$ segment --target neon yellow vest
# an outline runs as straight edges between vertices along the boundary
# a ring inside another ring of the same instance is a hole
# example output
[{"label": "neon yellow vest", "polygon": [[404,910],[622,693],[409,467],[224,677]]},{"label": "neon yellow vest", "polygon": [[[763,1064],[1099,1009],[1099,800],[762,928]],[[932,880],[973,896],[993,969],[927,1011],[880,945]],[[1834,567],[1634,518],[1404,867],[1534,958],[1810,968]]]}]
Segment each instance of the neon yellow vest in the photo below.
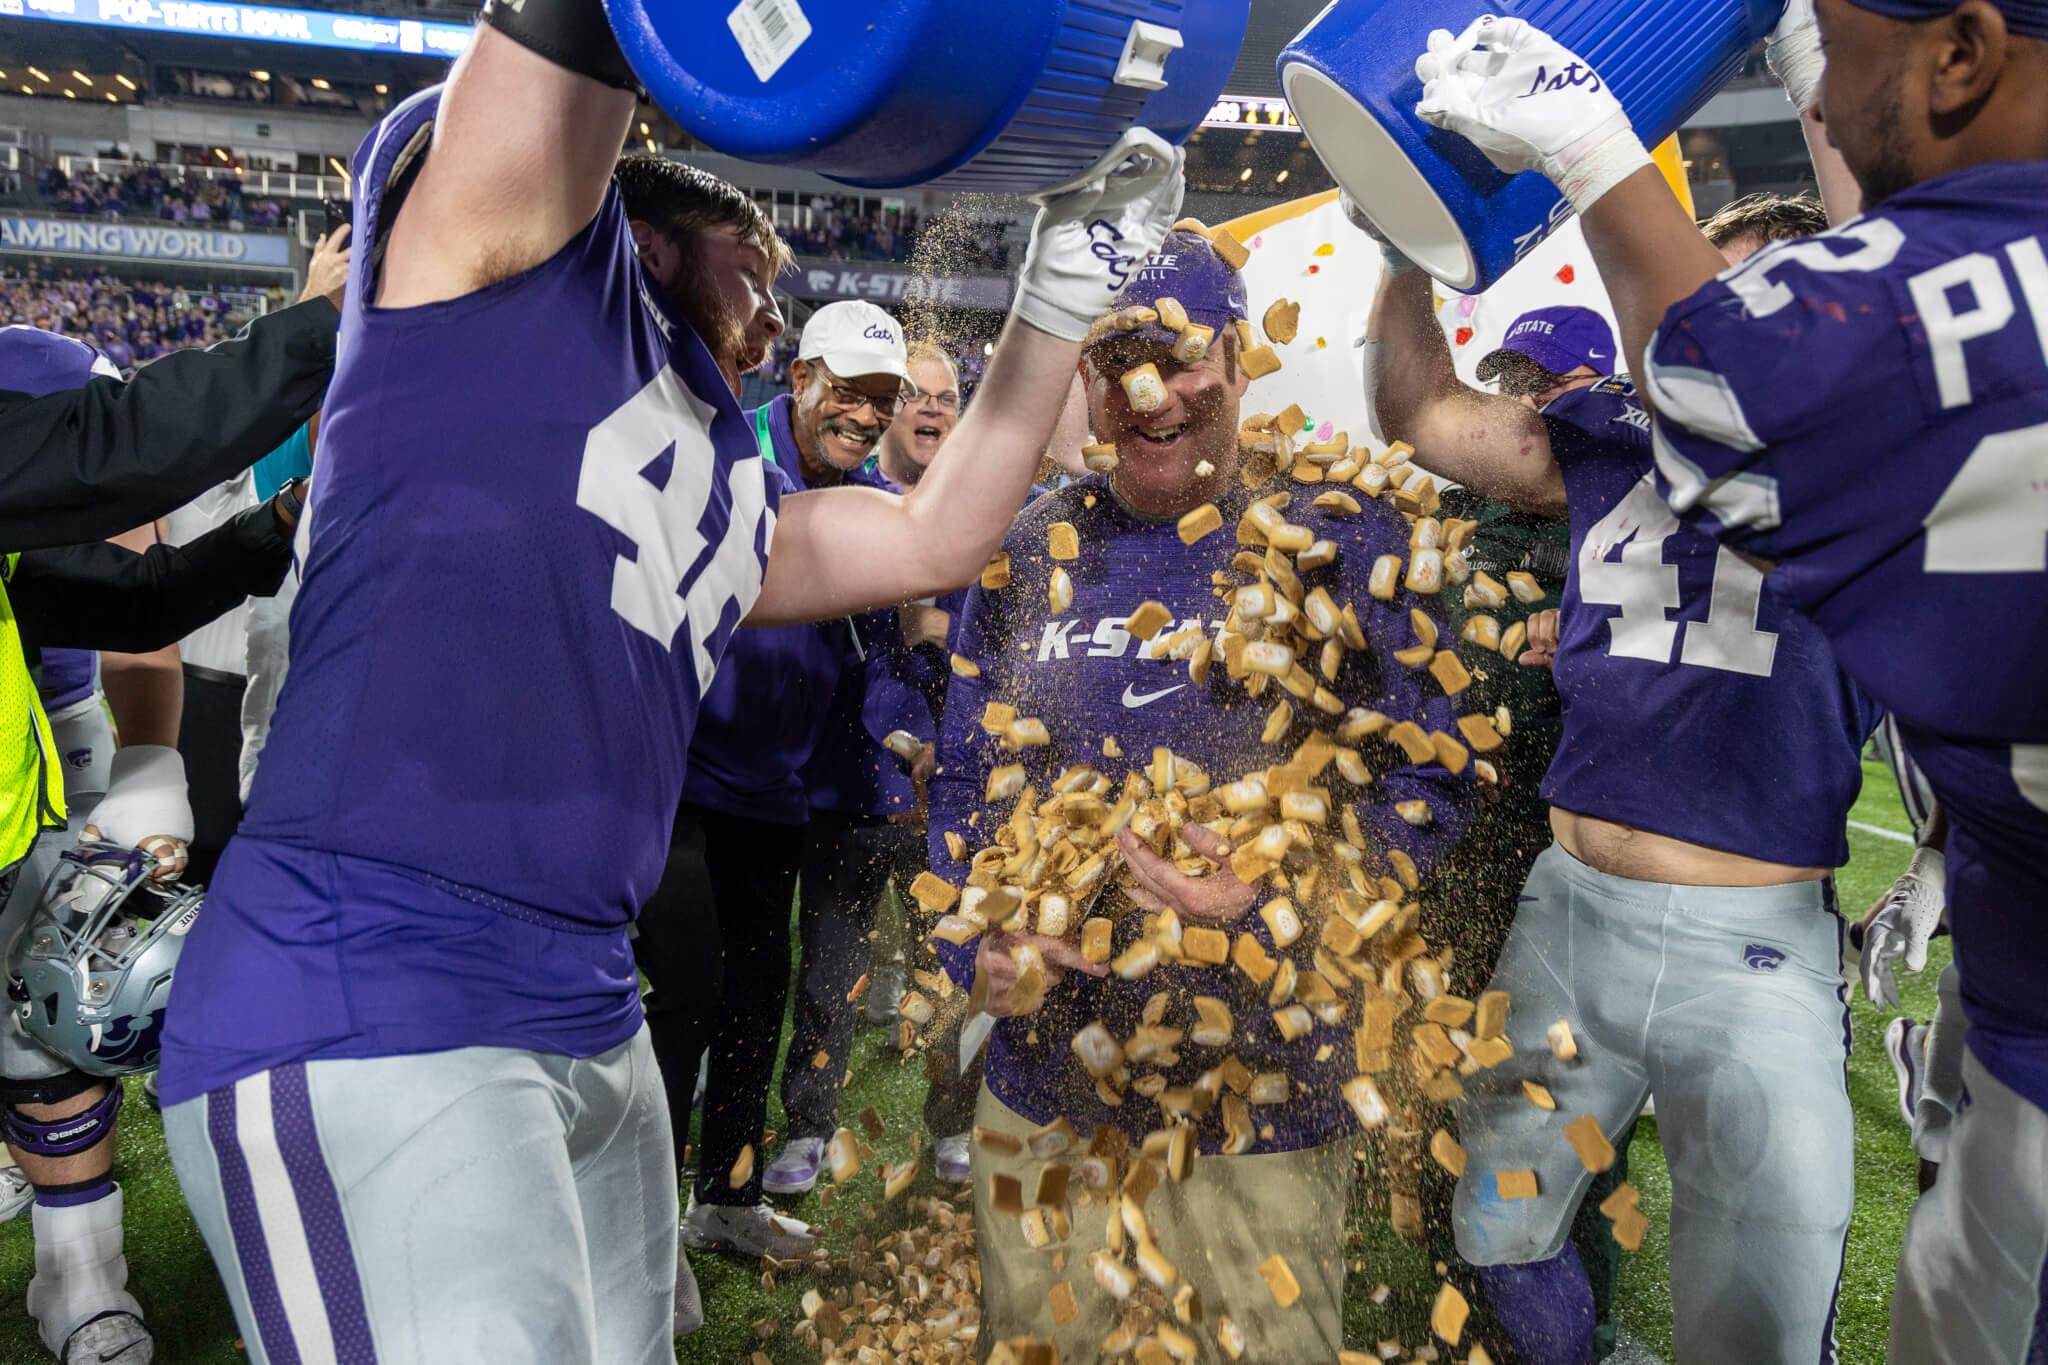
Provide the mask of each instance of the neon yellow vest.
[{"label": "neon yellow vest", "polygon": [[[11,604],[0,586],[0,869],[11,867],[26,855],[41,830],[65,828],[66,820],[61,766],[56,760],[53,735],[27,664]],[[18,741],[5,740],[6,718],[25,714],[29,721]],[[0,571],[0,578],[11,579],[20,555],[8,554]]]}]

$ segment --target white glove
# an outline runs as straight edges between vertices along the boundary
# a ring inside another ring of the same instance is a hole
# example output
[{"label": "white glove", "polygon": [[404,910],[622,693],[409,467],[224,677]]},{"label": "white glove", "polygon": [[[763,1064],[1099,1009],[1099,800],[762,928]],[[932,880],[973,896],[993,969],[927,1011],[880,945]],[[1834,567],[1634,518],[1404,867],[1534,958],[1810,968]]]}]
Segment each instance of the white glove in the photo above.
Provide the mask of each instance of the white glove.
[{"label": "white glove", "polygon": [[1179,213],[1184,190],[1183,153],[1142,127],[1127,133],[1116,149],[1126,154],[1113,172],[1042,198],[1012,309],[1016,316],[1052,335],[1081,342],[1127,281],[1131,267],[1155,251]]},{"label": "white glove", "polygon": [[1872,1002],[1890,1010],[1900,1005],[1892,964],[1902,957],[1907,971],[1917,973],[1925,969],[1929,943],[1942,918],[1945,907],[1945,858],[1940,849],[1918,848],[1909,866],[1888,891],[1876,915],[1865,928],[1861,960],[1863,987]]},{"label": "white glove", "polygon": [[1416,114],[1433,125],[1463,135],[1506,173],[1536,170],[1551,180],[1581,214],[1611,187],[1651,161],[1608,85],[1582,59],[1525,21],[1487,15],[1476,19],[1455,39],[1447,30],[1434,30],[1414,70],[1425,86]]},{"label": "white glove", "polygon": [[1408,273],[1418,269],[1415,263],[1390,241],[1347,191],[1340,190],[1339,205],[1351,225],[1377,243],[1382,253],[1384,268],[1390,276]]},{"label": "white glove", "polygon": [[142,848],[160,861],[158,877],[171,877],[182,871],[186,861],[186,848],[194,834],[194,820],[189,802],[183,757],[175,748],[158,745],[127,745],[114,751],[108,791],[95,808],[85,835],[121,845]]},{"label": "white glove", "polygon": [[1765,53],[1767,65],[1780,82],[1797,111],[1804,116],[1816,102],[1825,61],[1819,38],[1813,0],[1788,0],[1781,20],[1766,40]]}]

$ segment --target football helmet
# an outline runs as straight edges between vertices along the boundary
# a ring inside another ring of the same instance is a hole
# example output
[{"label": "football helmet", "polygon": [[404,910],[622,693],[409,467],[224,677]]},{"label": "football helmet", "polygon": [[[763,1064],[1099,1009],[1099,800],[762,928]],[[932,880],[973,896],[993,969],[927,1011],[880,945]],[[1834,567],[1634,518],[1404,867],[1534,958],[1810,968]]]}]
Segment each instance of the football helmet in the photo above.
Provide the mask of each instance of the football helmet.
[{"label": "football helmet", "polygon": [[7,955],[8,990],[22,1033],[70,1065],[90,1075],[114,1077],[151,1070],[157,1065],[166,1004],[175,965],[204,898],[201,890],[183,884],[151,882],[156,860],[142,850],[103,842],[83,841],[65,852],[41,893],[35,910]]}]

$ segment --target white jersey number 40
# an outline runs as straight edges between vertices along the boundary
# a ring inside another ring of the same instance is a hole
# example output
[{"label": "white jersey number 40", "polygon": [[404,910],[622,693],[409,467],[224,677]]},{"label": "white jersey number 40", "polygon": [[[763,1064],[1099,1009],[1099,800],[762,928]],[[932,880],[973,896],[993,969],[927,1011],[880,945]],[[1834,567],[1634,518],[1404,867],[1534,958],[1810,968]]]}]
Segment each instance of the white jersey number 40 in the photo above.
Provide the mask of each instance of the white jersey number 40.
[{"label": "white jersey number 40", "polygon": [[[699,529],[721,469],[709,434],[715,410],[690,390],[672,368],[664,366],[646,386],[589,432],[579,473],[576,503],[627,538],[636,548],[634,556],[619,555],[614,562],[609,604],[628,624],[672,650],[677,629],[688,623],[691,654],[700,689],[708,687],[717,663],[708,646],[729,606],[737,602],[742,617],[759,594],[764,570],[755,550],[756,534],[765,519],[772,534],[773,513],[768,509],[761,461],[739,461],[731,468],[731,509],[718,548],[692,580],[684,579],[708,543]],[[671,470],[660,488],[643,472],[672,446]]]},{"label": "white jersey number 40", "polygon": [[[1647,475],[1589,531],[1580,548],[1578,588],[1582,602],[1620,608],[1610,620],[1610,655],[1669,664],[1682,626],[1667,614],[1681,604],[1679,568],[1663,560],[1665,542],[1680,526],[1656,485],[1654,475]],[[1707,619],[1684,622],[1679,663],[1762,677],[1771,675],[1778,634],[1757,629],[1763,572],[1724,547],[1718,549]],[[1618,563],[1605,557],[1616,545],[1621,549]]]}]

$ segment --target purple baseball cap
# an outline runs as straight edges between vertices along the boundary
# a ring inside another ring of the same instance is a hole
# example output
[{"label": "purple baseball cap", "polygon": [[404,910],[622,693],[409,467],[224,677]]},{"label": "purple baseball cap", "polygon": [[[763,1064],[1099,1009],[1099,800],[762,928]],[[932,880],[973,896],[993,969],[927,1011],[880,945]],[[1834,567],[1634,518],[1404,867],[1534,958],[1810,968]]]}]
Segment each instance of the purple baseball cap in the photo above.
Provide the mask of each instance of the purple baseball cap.
[{"label": "purple baseball cap", "polygon": [[1159,248],[1134,269],[1085,344],[1090,346],[1112,337],[1140,337],[1171,346],[1180,334],[1156,321],[1129,332],[1109,326],[1109,319],[1122,309],[1136,307],[1156,308],[1156,300],[1164,296],[1178,300],[1192,321],[1210,327],[1220,336],[1233,321],[1248,317],[1247,293],[1241,274],[1218,256],[1206,236],[1184,227],[1167,233]]},{"label": "purple baseball cap", "polygon": [[1532,310],[1519,316],[1508,329],[1500,347],[1479,360],[1476,376],[1483,381],[1495,379],[1503,368],[1503,357],[1509,353],[1519,354],[1552,374],[1563,375],[1585,366],[1604,376],[1615,373],[1616,346],[1611,328],[1601,314],[1580,306],[1556,306]]}]

